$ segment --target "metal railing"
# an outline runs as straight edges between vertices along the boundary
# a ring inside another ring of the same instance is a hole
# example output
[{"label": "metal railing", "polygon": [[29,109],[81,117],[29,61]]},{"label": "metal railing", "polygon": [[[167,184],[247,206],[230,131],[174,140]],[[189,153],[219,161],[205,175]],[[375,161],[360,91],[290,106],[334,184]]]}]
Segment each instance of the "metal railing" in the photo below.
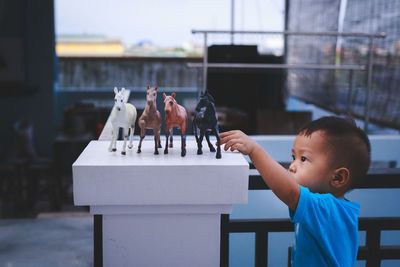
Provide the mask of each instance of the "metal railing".
[{"label": "metal railing", "polygon": [[[205,92],[207,84],[207,74],[208,68],[247,68],[270,69],[303,69],[326,70],[350,70],[350,91],[352,88],[352,84],[353,71],[367,71],[366,92],[364,115],[364,128],[365,132],[368,132],[370,101],[370,93],[372,81],[373,63],[373,47],[375,38],[385,38],[387,33],[373,33],[351,32],[347,33],[341,32],[333,32],[329,31],[323,32],[303,32],[281,31],[241,31],[207,30],[192,30],[192,34],[203,34],[204,45],[203,63],[188,63],[188,67],[202,67],[203,71],[203,86],[202,91],[199,91],[199,96],[201,92]],[[231,64],[227,63],[208,63],[208,36],[213,34],[230,34],[232,37],[236,34],[277,35],[291,36],[322,36],[345,37],[354,37],[367,38],[369,39],[368,50],[368,59],[366,65],[329,65],[307,64],[243,64],[235,63]]]},{"label": "metal railing", "polygon": [[[228,213],[221,215],[221,232],[220,255],[220,266],[223,267],[229,266],[229,233],[255,233],[255,266],[268,266],[268,234],[272,232],[294,232],[294,225],[287,219],[230,219]],[[366,218],[359,218],[359,231],[366,231],[366,242],[365,246],[359,246],[357,260],[366,260],[366,267],[379,266],[382,259],[400,259],[400,246],[380,246],[381,231],[386,230],[400,230],[400,217]],[[390,169],[392,168],[385,168],[383,169],[371,169],[366,176],[363,182],[356,188],[400,188],[400,168]],[[249,177],[249,190],[265,190],[269,189],[259,174],[251,174]],[[290,251],[289,249],[288,264],[290,267]]]}]

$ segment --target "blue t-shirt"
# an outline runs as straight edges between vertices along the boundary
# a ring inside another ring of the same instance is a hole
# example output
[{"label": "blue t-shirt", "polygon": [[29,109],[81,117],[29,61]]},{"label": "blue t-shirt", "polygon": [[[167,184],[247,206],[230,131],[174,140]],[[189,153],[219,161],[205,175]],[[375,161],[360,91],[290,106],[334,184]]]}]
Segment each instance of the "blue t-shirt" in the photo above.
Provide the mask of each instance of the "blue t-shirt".
[{"label": "blue t-shirt", "polygon": [[296,267],[301,266],[354,266],[356,261],[359,241],[358,230],[358,216],[360,208],[360,204],[343,199],[336,198],[331,194],[325,194],[311,193],[307,188],[300,186],[300,196],[295,213],[290,210],[290,220],[295,223],[295,242],[292,251],[292,266]]}]

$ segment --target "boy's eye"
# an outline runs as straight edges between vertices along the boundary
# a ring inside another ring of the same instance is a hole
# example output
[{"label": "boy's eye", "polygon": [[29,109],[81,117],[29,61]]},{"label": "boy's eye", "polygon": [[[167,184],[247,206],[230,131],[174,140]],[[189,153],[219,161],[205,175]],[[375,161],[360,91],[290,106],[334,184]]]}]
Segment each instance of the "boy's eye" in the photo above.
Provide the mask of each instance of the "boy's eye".
[{"label": "boy's eye", "polygon": [[304,162],[308,159],[306,157],[302,156],[301,159],[302,162]]},{"label": "boy's eye", "polygon": [[292,156],[292,160],[294,161],[295,160],[295,156],[293,154]]}]

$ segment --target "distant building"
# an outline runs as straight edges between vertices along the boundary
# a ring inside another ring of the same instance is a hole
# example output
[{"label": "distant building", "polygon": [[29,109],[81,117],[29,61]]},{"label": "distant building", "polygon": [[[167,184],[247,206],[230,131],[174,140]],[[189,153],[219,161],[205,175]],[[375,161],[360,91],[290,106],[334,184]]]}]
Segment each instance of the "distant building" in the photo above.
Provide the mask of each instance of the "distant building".
[{"label": "distant building", "polygon": [[107,56],[114,57],[125,56],[132,57],[202,57],[203,47],[192,43],[186,43],[181,47],[168,47],[170,48],[159,47],[155,45],[149,40],[142,40],[136,45],[127,46],[125,47],[120,39],[108,38],[102,35],[63,35],[57,36],[56,45],[56,52],[59,57],[77,57],[81,56],[88,57],[92,56],[94,57],[98,56],[107,57]]},{"label": "distant building", "polygon": [[63,35],[57,36],[56,47],[56,52],[58,56],[122,56],[124,52],[124,47],[121,40],[108,38],[104,36],[100,35]]},{"label": "distant building", "polygon": [[124,56],[154,57],[202,57],[203,51],[203,47],[192,43],[187,42],[182,45],[182,47],[161,47],[154,45],[151,41],[143,40],[136,45],[132,45],[125,48]]}]

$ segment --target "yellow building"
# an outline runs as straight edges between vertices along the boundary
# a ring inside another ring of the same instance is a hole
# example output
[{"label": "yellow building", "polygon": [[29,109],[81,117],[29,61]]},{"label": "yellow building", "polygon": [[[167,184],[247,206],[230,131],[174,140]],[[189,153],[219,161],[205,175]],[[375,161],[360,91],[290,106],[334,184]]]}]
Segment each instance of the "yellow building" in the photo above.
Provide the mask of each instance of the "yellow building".
[{"label": "yellow building", "polygon": [[65,35],[57,37],[56,46],[56,52],[58,56],[122,56],[124,52],[124,48],[121,40],[117,39],[113,39],[107,38],[103,36],[93,35]]}]

